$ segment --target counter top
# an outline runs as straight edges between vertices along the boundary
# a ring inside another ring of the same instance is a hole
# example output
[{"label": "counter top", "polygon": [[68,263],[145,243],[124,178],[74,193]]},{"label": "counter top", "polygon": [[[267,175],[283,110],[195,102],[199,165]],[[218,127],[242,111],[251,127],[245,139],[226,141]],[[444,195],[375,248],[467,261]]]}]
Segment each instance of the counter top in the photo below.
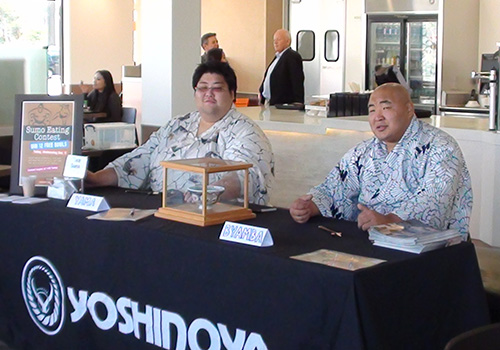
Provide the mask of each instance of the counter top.
[{"label": "counter top", "polygon": [[[347,151],[360,142],[373,136],[368,120],[368,116],[360,116],[327,118],[307,115],[305,111],[279,110],[274,107],[266,108],[258,106],[238,108],[239,111],[256,121],[270,139],[276,159],[275,184],[272,190],[271,200],[274,205],[288,207],[294,200],[314,186],[323,181],[325,176]],[[473,237],[495,246],[500,246],[500,221],[497,214],[500,207],[500,179],[497,174],[500,167],[500,133],[488,131],[488,117],[454,115],[434,115],[429,118],[419,119],[442,129],[457,141],[466,160],[471,177],[474,196],[474,204],[471,216],[470,231]]]},{"label": "counter top", "polygon": [[[238,108],[239,111],[254,120],[265,130],[285,131],[318,134],[326,134],[327,129],[339,129],[344,130],[367,131],[371,131],[368,121],[368,116],[357,116],[326,118],[308,115],[305,111],[288,110],[278,109],[271,107],[266,108],[260,106],[256,107],[246,107]],[[483,131],[488,132],[488,118],[478,117],[448,115],[444,116],[438,115],[434,115],[429,118],[420,118],[424,121],[439,128],[450,129],[457,129]]]}]

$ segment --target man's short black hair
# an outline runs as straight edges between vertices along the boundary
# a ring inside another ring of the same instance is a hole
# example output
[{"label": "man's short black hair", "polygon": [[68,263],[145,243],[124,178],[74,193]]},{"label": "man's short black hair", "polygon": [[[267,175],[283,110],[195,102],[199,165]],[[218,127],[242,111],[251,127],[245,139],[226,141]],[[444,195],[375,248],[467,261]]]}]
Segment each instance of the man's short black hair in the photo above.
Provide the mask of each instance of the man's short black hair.
[{"label": "man's short black hair", "polygon": [[234,92],[234,96],[236,97],[237,84],[237,80],[236,75],[234,71],[227,62],[223,62],[211,61],[204,63],[200,64],[195,70],[192,79],[192,85],[193,89],[195,89],[199,81],[204,74],[207,73],[217,74],[222,76],[227,84],[230,92]]},{"label": "man's short black hair", "polygon": [[208,43],[208,39],[213,36],[216,36],[216,33],[209,32],[209,33],[204,34],[201,38],[201,46],[203,49],[203,45]]},{"label": "man's short black hair", "polygon": [[206,61],[222,61],[223,55],[223,50],[220,48],[211,48],[206,54]]}]

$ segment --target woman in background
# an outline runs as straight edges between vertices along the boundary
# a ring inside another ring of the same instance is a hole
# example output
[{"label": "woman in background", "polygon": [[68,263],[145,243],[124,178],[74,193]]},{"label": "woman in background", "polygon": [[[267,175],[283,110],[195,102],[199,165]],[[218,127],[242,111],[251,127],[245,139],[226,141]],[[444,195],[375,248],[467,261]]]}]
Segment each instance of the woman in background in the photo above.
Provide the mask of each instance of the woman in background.
[{"label": "woman in background", "polygon": [[84,94],[84,99],[87,100],[87,106],[91,112],[100,113],[104,112],[108,117],[98,120],[104,122],[118,122],[122,120],[122,102],[115,90],[112,76],[110,72],[106,70],[97,70],[94,76],[93,89],[91,92],[85,91],[83,84],[81,84],[82,91]]}]

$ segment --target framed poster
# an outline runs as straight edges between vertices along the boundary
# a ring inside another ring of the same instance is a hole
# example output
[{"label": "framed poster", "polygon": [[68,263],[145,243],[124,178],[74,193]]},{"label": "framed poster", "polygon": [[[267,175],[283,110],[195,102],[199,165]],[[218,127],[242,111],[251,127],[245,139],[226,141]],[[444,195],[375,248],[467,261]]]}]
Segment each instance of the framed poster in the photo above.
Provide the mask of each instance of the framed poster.
[{"label": "framed poster", "polygon": [[15,111],[12,156],[12,163],[10,189],[10,194],[22,194],[21,176],[37,175],[35,195],[46,195],[47,186],[52,182],[54,177],[62,177],[66,158],[70,154],[81,154],[81,150],[83,138],[83,95],[64,95],[58,96],[36,95],[16,95],[15,102]]}]

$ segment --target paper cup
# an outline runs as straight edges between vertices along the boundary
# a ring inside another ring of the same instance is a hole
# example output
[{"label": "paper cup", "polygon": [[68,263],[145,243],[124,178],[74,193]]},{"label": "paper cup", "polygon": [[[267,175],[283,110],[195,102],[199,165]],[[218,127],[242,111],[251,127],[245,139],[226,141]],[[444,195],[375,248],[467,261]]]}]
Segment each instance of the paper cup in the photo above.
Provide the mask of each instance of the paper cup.
[{"label": "paper cup", "polygon": [[23,191],[23,195],[26,197],[33,197],[35,193],[35,185],[37,177],[36,175],[31,175],[27,176],[23,176],[22,175],[21,180]]}]

